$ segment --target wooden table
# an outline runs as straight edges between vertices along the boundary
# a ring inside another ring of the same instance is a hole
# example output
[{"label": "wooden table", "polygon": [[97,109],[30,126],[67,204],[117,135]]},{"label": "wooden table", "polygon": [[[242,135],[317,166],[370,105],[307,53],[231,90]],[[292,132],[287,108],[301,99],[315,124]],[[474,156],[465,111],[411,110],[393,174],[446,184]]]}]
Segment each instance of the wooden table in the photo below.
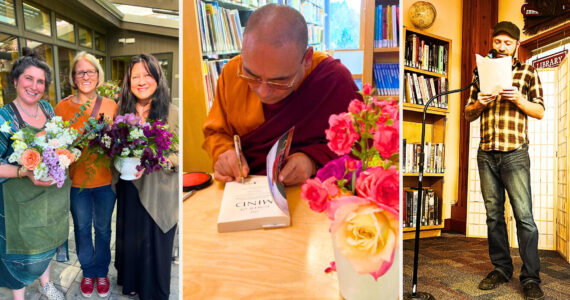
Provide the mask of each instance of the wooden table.
[{"label": "wooden table", "polygon": [[329,221],[324,213],[320,214],[310,210],[307,203],[300,199],[300,187],[287,188],[287,193],[292,222],[292,227],[267,230],[257,230],[223,233],[217,233],[217,220],[224,184],[215,181],[210,187],[196,192],[183,203],[183,295],[185,299],[342,299],[339,293],[338,282],[335,271],[326,275],[324,271],[334,259],[331,238],[329,232]]}]

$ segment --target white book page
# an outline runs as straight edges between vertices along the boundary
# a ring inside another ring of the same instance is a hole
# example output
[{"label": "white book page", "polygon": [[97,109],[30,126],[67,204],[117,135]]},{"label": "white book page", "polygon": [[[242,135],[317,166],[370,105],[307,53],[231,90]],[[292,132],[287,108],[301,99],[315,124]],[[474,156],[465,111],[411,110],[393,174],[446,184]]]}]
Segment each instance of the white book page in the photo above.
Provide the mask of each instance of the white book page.
[{"label": "white book page", "polygon": [[512,57],[510,56],[492,59],[476,54],[476,60],[479,77],[479,84],[481,93],[497,95],[504,89],[512,87]]}]

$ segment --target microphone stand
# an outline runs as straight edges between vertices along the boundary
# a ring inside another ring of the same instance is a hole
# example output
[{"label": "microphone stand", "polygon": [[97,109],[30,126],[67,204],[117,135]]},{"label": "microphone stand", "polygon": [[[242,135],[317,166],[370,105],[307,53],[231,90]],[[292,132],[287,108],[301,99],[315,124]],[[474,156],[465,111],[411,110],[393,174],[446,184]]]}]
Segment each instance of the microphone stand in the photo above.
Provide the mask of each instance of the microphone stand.
[{"label": "microphone stand", "polygon": [[425,103],[423,111],[422,126],[420,151],[419,160],[418,192],[417,205],[418,212],[416,218],[415,242],[414,255],[413,277],[412,286],[412,293],[404,293],[404,299],[408,300],[425,299],[436,300],[431,294],[424,292],[418,292],[417,289],[418,261],[420,236],[421,209],[421,205],[423,190],[424,156],[425,138],[426,116],[428,106],[437,98],[446,95],[463,91],[477,84],[478,86],[479,77],[476,69],[474,70],[475,78],[472,83],[465,87],[459,89],[447,91],[433,96]]}]

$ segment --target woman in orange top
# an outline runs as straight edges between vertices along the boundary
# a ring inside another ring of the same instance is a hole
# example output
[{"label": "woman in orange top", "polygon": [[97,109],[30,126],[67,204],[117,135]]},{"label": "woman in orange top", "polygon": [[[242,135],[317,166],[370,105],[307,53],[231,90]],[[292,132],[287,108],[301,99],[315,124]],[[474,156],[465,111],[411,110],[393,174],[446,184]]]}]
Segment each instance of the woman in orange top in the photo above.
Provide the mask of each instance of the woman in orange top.
[{"label": "woman in orange top", "polygon": [[[107,275],[111,257],[110,247],[111,229],[111,219],[116,197],[111,187],[112,175],[111,170],[107,167],[94,165],[94,160],[98,156],[94,155],[90,158],[70,167],[70,175],[72,182],[70,207],[73,219],[77,254],[83,273],[80,289],[83,296],[88,297],[93,293],[95,282],[98,295],[103,298],[109,294],[110,284]],[[73,60],[69,80],[78,93],[68,97],[59,102],[55,110],[56,115],[60,116],[65,120],[73,119],[82,105],[89,102],[87,110],[71,125],[80,131],[90,116],[98,118],[101,114],[105,117],[112,120],[117,110],[117,105],[113,100],[97,95],[96,90],[104,81],[103,71],[97,59],[92,55],[85,52],[79,52]],[[92,240],[92,227],[95,227],[95,246]]]}]

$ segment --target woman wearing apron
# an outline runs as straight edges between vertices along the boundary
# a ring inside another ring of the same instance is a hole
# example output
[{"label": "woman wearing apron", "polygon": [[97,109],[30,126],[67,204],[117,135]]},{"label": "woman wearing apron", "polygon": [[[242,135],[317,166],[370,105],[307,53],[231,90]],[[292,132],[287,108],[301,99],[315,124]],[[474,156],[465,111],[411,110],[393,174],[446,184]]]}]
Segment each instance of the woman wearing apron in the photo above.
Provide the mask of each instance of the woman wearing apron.
[{"label": "woman wearing apron", "polygon": [[[63,300],[64,296],[49,279],[49,266],[58,246],[62,245],[67,239],[69,227],[68,218],[70,181],[66,180],[65,184],[60,188],[50,182],[35,180],[33,172],[16,165],[9,164],[7,159],[13,151],[10,134],[0,131],[0,287],[7,287],[13,291],[14,299],[24,300],[25,287],[36,279],[40,279],[39,291],[49,299]],[[12,133],[28,126],[39,133],[46,122],[54,116],[54,112],[49,103],[41,98],[51,81],[51,72],[49,66],[30,49],[24,48],[22,57],[18,58],[13,65],[9,80],[14,83],[18,95],[11,103],[0,108],[0,125],[9,120]]]}]

